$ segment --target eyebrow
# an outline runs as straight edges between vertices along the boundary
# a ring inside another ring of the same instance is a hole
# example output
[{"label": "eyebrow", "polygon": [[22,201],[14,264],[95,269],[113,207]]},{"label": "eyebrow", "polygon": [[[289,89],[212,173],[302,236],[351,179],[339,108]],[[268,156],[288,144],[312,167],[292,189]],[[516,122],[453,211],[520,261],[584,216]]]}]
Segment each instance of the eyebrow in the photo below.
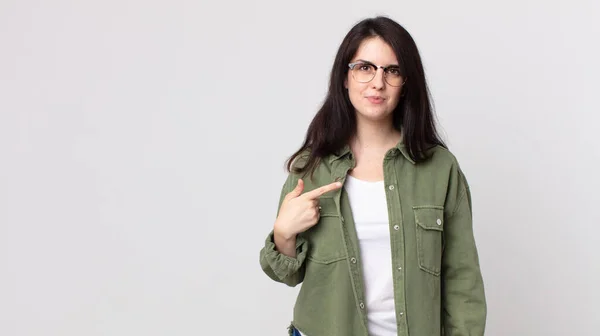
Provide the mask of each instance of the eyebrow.
[{"label": "eyebrow", "polygon": [[[375,65],[373,64],[375,63],[362,59],[358,59],[357,62],[361,62],[371,64]],[[388,64],[383,67],[389,68],[387,67],[398,67],[399,69],[399,65],[397,64]]]}]

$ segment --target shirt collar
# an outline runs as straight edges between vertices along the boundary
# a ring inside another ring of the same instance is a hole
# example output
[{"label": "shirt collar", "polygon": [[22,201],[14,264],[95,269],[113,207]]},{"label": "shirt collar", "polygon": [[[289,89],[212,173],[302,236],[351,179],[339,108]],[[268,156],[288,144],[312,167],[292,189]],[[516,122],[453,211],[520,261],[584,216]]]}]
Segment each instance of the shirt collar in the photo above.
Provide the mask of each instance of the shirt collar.
[{"label": "shirt collar", "polygon": [[[329,158],[329,163],[331,164],[332,162],[342,158],[351,153],[351,151],[350,146],[347,144],[335,153],[331,154]],[[393,147],[402,154],[410,163],[415,164],[415,162],[411,157],[407,148],[402,139],[400,139],[400,141]]]}]

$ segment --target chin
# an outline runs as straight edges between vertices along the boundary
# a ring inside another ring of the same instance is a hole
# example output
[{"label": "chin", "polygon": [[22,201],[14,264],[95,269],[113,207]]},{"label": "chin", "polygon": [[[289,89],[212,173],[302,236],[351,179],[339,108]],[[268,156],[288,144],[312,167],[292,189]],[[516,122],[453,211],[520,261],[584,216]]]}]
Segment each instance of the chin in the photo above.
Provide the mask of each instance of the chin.
[{"label": "chin", "polygon": [[367,107],[369,108],[364,108],[360,111],[356,112],[362,117],[371,120],[382,120],[388,118],[391,114],[392,112],[387,110],[385,107]]}]

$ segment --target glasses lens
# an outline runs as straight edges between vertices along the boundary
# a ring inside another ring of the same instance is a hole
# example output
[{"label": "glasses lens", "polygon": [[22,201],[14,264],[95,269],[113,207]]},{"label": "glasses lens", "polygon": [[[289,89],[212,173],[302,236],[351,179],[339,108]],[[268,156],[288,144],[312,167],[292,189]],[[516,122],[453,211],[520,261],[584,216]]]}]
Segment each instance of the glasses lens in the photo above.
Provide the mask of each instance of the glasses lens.
[{"label": "glasses lens", "polygon": [[374,78],[375,72],[376,74],[375,70],[372,65],[359,63],[355,65],[352,71],[353,76],[356,81],[365,83],[370,81]]},{"label": "glasses lens", "polygon": [[387,83],[392,86],[400,86],[402,83],[403,78],[400,73],[400,70],[396,68],[391,68],[386,70],[385,77]]}]

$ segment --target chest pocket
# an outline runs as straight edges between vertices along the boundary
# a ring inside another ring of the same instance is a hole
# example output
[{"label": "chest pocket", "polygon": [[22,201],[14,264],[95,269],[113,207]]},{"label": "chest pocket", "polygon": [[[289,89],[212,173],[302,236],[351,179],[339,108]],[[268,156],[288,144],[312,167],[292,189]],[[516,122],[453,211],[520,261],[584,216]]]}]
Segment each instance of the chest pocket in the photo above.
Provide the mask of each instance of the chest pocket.
[{"label": "chest pocket", "polygon": [[333,197],[320,197],[319,202],[321,207],[320,216],[318,223],[303,233],[303,237],[307,239],[309,243],[307,258],[312,261],[319,263],[328,264],[337,261],[345,259],[347,255],[345,247],[343,243],[341,218],[338,214]]},{"label": "chest pocket", "polygon": [[431,206],[414,206],[413,209],[416,225],[417,250],[419,265],[421,269],[434,275],[439,276],[441,272],[441,264],[443,248],[444,214],[444,208],[441,206]]}]

